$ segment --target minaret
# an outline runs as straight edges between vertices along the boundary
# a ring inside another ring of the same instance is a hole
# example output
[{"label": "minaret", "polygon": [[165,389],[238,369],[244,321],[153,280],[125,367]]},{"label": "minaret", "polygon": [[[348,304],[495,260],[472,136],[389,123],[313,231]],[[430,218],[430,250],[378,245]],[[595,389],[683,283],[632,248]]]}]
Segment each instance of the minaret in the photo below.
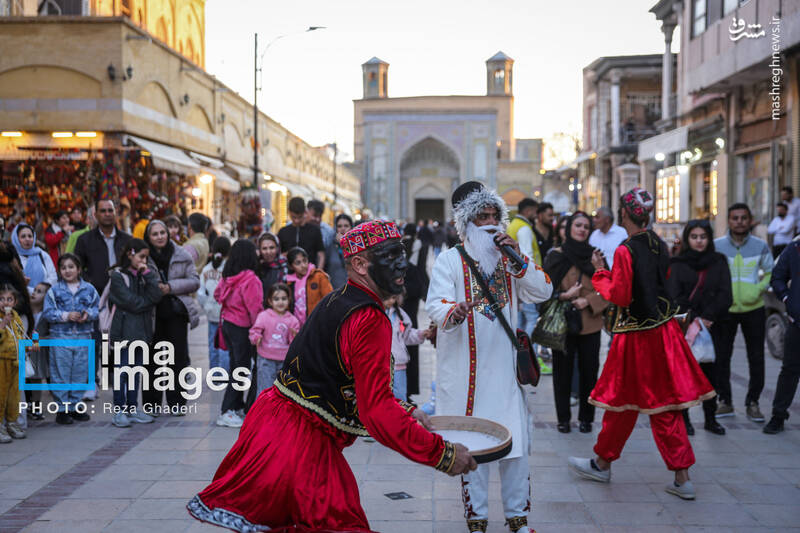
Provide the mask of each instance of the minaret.
[{"label": "minaret", "polygon": [[374,57],[362,65],[363,73],[363,98],[367,99],[388,98],[388,70],[389,64],[376,57]]},{"label": "minaret", "polygon": [[514,60],[506,55],[501,50],[486,61],[487,71],[487,95],[492,96],[509,96],[513,95],[512,84],[512,72]]}]

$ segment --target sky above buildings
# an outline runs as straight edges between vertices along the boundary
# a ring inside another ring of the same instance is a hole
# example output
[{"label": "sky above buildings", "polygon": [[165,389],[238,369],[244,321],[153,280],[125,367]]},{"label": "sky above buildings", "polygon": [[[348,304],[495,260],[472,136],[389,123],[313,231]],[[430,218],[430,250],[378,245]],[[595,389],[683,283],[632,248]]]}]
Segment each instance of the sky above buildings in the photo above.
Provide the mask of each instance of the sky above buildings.
[{"label": "sky above buildings", "polygon": [[[663,35],[653,14],[648,12],[655,0],[393,0],[335,0],[300,0],[293,2],[258,0],[206,0],[206,69],[251,102],[253,97],[253,35],[258,31],[260,53],[273,38],[287,34],[269,47],[264,56],[259,108],[312,145],[321,145],[336,141],[345,157],[353,152],[353,99],[362,98],[362,64],[374,55],[389,63],[389,97],[449,94],[486,94],[485,61],[500,49],[514,59],[515,133],[516,138],[548,138],[557,132],[581,132],[582,69],[599,56],[663,53]],[[325,30],[303,33],[308,26],[327,26]],[[676,52],[679,39],[676,33],[672,49]]]}]

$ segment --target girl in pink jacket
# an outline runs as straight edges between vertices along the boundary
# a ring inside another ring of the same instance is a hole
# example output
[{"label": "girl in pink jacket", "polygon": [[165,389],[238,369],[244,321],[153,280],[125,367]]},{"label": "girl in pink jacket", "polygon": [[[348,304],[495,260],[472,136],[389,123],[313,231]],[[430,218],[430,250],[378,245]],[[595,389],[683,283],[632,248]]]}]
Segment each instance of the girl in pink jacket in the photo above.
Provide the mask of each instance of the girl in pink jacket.
[{"label": "girl in pink jacket", "polygon": [[292,289],[284,283],[277,283],[269,288],[267,295],[268,308],[260,313],[249,333],[250,340],[257,348],[258,355],[257,370],[257,381],[260,392],[272,386],[282,366],[290,345],[299,330],[301,325],[299,320],[289,312],[292,296]]},{"label": "girl in pink jacket", "polygon": [[[240,239],[233,244],[222,272],[222,278],[214,292],[214,299],[221,304],[220,325],[221,330],[224,343],[218,342],[218,348],[229,350],[229,377],[238,368],[251,369],[251,362],[255,357],[255,350],[248,338],[249,331],[262,309],[262,284],[255,272],[258,267],[258,259],[254,243],[248,240]],[[240,427],[243,422],[245,406],[245,393],[234,388],[235,380],[230,380],[226,389],[222,405],[221,414],[217,420],[217,425],[231,427]]]}]

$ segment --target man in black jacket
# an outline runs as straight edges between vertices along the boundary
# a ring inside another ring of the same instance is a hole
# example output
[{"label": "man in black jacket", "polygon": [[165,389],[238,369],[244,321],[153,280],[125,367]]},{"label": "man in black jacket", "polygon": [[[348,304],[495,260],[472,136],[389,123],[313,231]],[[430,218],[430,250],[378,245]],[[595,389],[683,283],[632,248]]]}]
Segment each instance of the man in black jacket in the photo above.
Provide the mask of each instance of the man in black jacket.
[{"label": "man in black jacket", "polygon": [[101,295],[109,279],[108,269],[116,263],[123,249],[133,236],[122,231],[117,228],[117,216],[114,203],[110,200],[97,200],[96,205],[96,211],[97,227],[80,236],[76,242],[75,253],[81,260],[84,270],[84,278],[91,283]]},{"label": "man in black jacket", "polygon": [[788,411],[795,395],[800,377],[800,352],[797,348],[800,343],[800,242],[796,239],[783,250],[772,273],[771,285],[776,295],[785,303],[789,322],[785,333],[784,348],[784,356],[780,373],[778,377],[771,418],[763,430],[766,434],[775,434],[784,430],[784,422],[789,416]]}]

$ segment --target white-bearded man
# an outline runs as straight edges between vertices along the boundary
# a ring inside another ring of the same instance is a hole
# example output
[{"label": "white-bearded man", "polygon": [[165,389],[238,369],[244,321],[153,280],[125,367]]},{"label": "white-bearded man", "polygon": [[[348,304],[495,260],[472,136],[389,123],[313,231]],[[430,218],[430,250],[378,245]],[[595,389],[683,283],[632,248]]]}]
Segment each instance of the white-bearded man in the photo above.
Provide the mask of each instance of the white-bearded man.
[{"label": "white-bearded man", "polygon": [[[440,328],[437,338],[437,415],[465,415],[490,419],[507,427],[512,433],[513,450],[499,463],[505,519],[512,532],[528,533],[527,516],[530,509],[530,485],[528,459],[530,421],[522,389],[516,381],[516,350],[456,246],[441,254],[434,265],[426,305],[427,312]],[[539,303],[551,297],[552,286],[548,277],[534,262],[524,257],[527,264],[519,271],[500,251],[497,245],[509,245],[519,253],[519,245],[504,232],[508,222],[507,206],[498,195],[477,182],[468,182],[455,189],[452,200],[456,226],[466,252],[476,263],[506,320],[515,330],[520,303]],[[469,532],[485,532],[488,524],[489,464],[481,464],[477,470],[462,476],[462,497]]]}]

